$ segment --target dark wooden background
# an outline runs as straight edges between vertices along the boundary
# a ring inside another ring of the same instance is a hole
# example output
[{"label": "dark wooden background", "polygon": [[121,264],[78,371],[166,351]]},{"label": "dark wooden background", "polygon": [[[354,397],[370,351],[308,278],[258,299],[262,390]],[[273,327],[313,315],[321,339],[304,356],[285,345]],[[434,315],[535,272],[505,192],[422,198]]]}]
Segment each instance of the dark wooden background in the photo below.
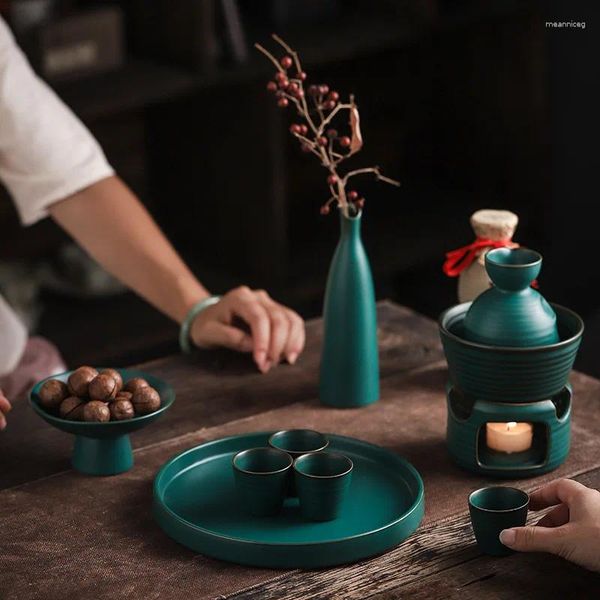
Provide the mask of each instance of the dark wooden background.
[{"label": "dark wooden background", "polygon": [[[433,317],[455,299],[455,283],[440,273],[444,252],[472,239],[467,217],[478,207],[514,209],[521,218],[516,239],[540,250],[548,260],[540,282],[546,296],[581,311],[590,325],[578,368],[595,372],[597,302],[593,293],[599,274],[587,268],[594,251],[595,221],[586,217],[595,198],[592,179],[599,161],[593,134],[598,92],[591,62],[599,39],[593,40],[591,22],[599,7],[578,1],[569,4],[569,16],[558,2],[407,0],[330,0],[317,16],[277,17],[271,10],[276,2],[238,2],[249,48],[255,39],[265,43],[274,28],[301,52],[312,81],[328,82],[342,93],[355,92],[361,110],[365,147],[354,164],[377,164],[404,183],[400,190],[361,179],[359,187],[368,200],[363,233],[376,278],[378,297],[390,297]],[[173,15],[195,4],[218,9],[218,1],[147,3],[135,0],[116,2],[125,14],[127,55],[125,66],[117,71],[54,85],[56,90],[97,136],[114,167],[140,196],[203,281],[217,293],[241,282],[266,288],[307,317],[319,314],[327,267],[337,236],[336,217],[322,218],[317,211],[326,194],[323,171],[312,159],[300,153],[287,131],[289,115],[275,108],[263,88],[271,68],[250,49],[248,63],[236,64],[226,53],[216,62],[197,60],[191,54],[166,52],[160,33],[165,14]],[[175,350],[176,327],[130,293],[103,300],[84,300],[46,292],[41,295],[44,309],[38,331],[57,342],[69,362],[136,362]],[[10,202],[2,200],[0,258],[32,265],[52,258],[66,237],[48,220],[22,231]],[[544,28],[546,18],[586,19],[591,23],[585,31],[555,31]],[[63,13],[91,7],[95,3],[72,0],[57,3]]]}]

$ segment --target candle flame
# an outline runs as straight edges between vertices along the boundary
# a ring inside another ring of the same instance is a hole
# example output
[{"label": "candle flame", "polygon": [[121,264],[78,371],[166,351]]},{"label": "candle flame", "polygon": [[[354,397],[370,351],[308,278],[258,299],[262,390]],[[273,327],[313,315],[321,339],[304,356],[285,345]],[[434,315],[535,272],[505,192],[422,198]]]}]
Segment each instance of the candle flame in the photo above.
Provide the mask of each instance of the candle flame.
[{"label": "candle flame", "polygon": [[507,423],[506,424],[506,430],[509,431],[516,427],[517,426],[517,422],[509,422]]}]

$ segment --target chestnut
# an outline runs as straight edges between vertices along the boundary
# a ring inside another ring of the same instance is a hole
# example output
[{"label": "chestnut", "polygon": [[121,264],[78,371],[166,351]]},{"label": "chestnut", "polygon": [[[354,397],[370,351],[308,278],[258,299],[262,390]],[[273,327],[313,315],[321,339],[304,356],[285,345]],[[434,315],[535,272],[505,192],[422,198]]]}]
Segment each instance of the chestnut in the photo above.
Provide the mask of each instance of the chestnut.
[{"label": "chestnut", "polygon": [[122,377],[116,369],[108,368],[101,371],[100,370],[100,374],[106,374],[110,376],[115,380],[117,385],[116,390],[117,395],[123,388],[123,381]]},{"label": "chestnut", "polygon": [[131,401],[133,396],[134,395],[130,392],[129,392],[122,390],[117,393],[117,394],[114,400],[114,401],[123,400]]},{"label": "chestnut", "polygon": [[109,404],[109,408],[110,414],[112,419],[117,421],[130,419],[134,417],[134,413],[135,415],[133,404],[129,400],[125,399],[115,400]]},{"label": "chestnut", "polygon": [[67,386],[64,382],[54,379],[50,379],[41,386],[39,393],[40,404],[47,409],[53,409],[58,408],[65,398],[69,397],[69,391]]},{"label": "chestnut", "polygon": [[60,405],[59,410],[60,418],[79,421],[83,419],[84,401],[74,396],[68,396]]},{"label": "chestnut", "polygon": [[147,386],[138,389],[133,395],[132,401],[136,414],[141,415],[149,414],[157,410],[161,404],[161,400],[157,391],[153,387]]},{"label": "chestnut", "polygon": [[105,373],[101,373],[89,382],[88,391],[90,399],[95,400],[108,401],[116,397],[118,382],[109,374]]},{"label": "chestnut", "polygon": [[145,379],[136,377],[131,379],[127,381],[124,387],[124,390],[133,394],[139,389],[146,387],[150,387],[148,383]]},{"label": "chestnut", "polygon": [[72,395],[80,397],[87,397],[88,393],[88,384],[98,375],[98,371],[92,367],[88,366],[82,366],[72,372],[68,379],[68,388]]},{"label": "chestnut", "polygon": [[87,422],[106,422],[110,420],[110,411],[106,403],[96,400],[92,400],[84,404],[83,413],[83,420]]}]

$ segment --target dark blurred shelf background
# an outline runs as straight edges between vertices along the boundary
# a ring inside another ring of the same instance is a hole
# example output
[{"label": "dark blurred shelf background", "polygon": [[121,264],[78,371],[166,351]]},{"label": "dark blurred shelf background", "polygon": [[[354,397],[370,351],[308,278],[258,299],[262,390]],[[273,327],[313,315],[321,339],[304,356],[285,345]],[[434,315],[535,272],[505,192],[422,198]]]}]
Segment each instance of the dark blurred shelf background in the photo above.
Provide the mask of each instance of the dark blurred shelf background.
[{"label": "dark blurred shelf background", "polygon": [[[535,1],[357,0],[288,0],[223,2],[216,0],[129,1],[99,3],[118,6],[123,13],[126,55],[120,68],[67,81],[49,82],[99,139],[114,167],[139,195],[202,280],[217,293],[241,283],[264,288],[308,317],[319,314],[327,269],[339,232],[335,217],[321,218],[318,208],[327,195],[323,172],[315,160],[302,154],[287,131],[291,116],[276,108],[264,88],[273,68],[251,48],[254,41],[269,43],[269,33],[276,30],[300,52],[311,82],[328,82],[343,94],[356,93],[366,145],[353,165],[378,164],[404,184],[399,190],[363,179],[356,185],[367,197],[363,236],[372,262],[378,297],[388,297],[433,316],[455,300],[455,281],[446,280],[440,271],[445,251],[471,241],[468,215],[480,207],[509,208],[521,217],[516,239],[551,255],[564,267],[565,255],[552,252],[561,218],[556,199],[552,200],[553,99],[551,95],[552,53],[541,5]],[[59,345],[70,363],[141,361],[176,349],[176,327],[130,293],[108,299],[84,300],[43,292],[44,311],[38,330]],[[11,208],[4,200],[0,205],[3,236],[0,258],[35,262],[49,258],[67,238],[48,220],[22,231]],[[564,284],[565,272],[547,267],[541,281],[547,295],[589,315],[597,308],[589,294]],[[227,5],[237,7],[243,38],[232,43],[224,17]],[[99,2],[55,1],[56,16],[94,8]],[[235,42],[244,46],[247,60],[236,60]],[[173,48],[173,31],[182,33]]]}]

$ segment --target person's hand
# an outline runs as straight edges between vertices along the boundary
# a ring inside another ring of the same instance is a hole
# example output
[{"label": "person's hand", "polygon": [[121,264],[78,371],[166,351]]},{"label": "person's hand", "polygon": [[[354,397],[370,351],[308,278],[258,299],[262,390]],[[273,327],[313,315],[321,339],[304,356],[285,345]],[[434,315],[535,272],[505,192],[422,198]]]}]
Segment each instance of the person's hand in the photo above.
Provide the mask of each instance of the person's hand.
[{"label": "person's hand", "polygon": [[[251,352],[258,367],[264,373],[284,359],[293,364],[304,347],[305,339],[304,322],[298,314],[275,301],[263,290],[254,291],[243,285],[226,293],[218,303],[208,307],[200,313],[193,323],[191,330],[191,339],[197,347],[206,348],[222,346],[242,352]],[[244,321],[249,328],[250,333],[236,326],[236,319]]]},{"label": "person's hand", "polygon": [[0,392],[0,431],[5,429],[7,424],[6,417],[5,415],[12,409],[11,403],[9,401],[4,395],[1,389]]},{"label": "person's hand", "polygon": [[533,492],[530,497],[530,509],[539,510],[553,506],[553,510],[544,516],[536,525],[507,529],[501,532],[500,541],[511,549],[528,552],[547,552],[558,555],[591,570],[600,571],[600,492],[586,487],[578,482],[567,479],[559,479]]}]

